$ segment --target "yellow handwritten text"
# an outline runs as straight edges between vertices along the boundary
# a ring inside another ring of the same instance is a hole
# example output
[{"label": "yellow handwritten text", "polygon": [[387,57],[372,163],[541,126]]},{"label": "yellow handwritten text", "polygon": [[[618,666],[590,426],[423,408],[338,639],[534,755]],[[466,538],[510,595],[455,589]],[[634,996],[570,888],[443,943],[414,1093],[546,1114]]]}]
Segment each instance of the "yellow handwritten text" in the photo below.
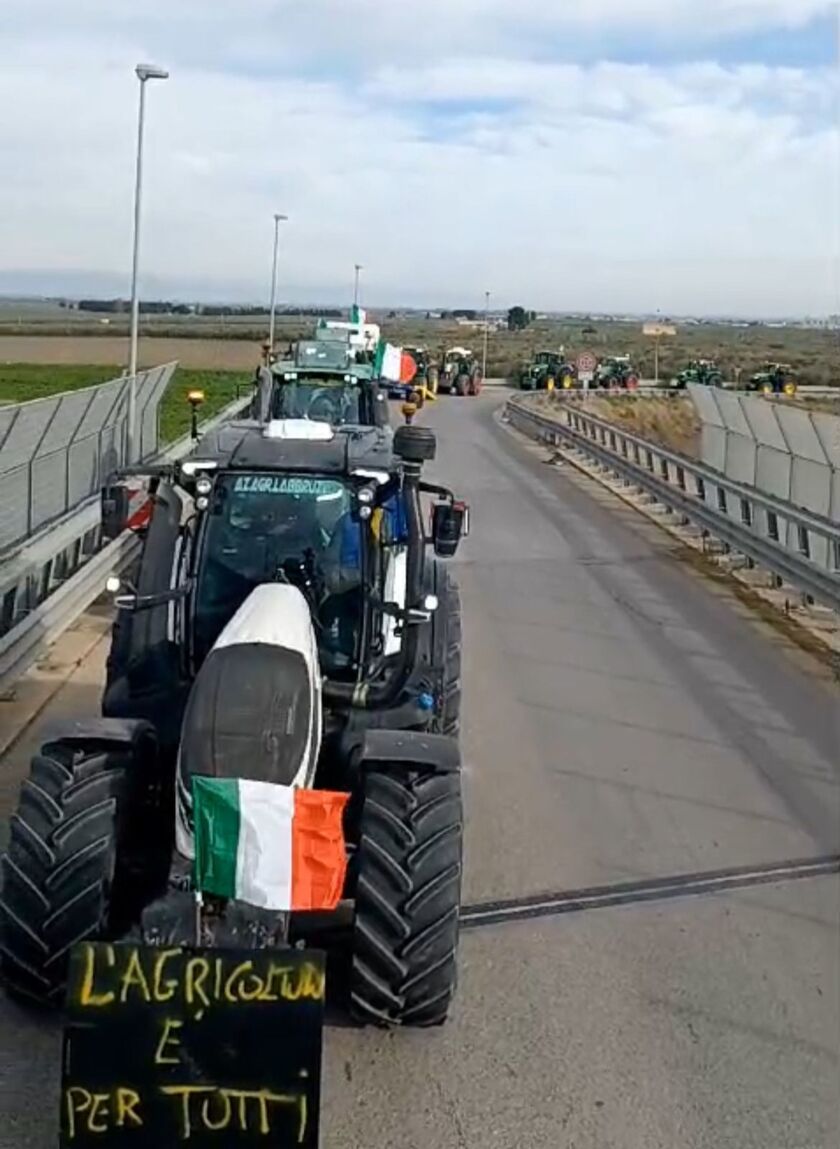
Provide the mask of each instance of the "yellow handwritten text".
[{"label": "yellow handwritten text", "polygon": [[186,1016],[197,1017],[214,1006],[274,1002],[324,1001],[325,996],[325,973],[313,962],[292,963],[288,960],[264,958],[235,961],[229,955],[201,956],[178,949],[155,950],[146,947],[85,944],[78,1004],[89,1009],[128,1004],[168,1004],[175,1014],[182,1008]]},{"label": "yellow handwritten text", "polygon": [[143,1120],[138,1110],[141,1104],[141,1097],[135,1090],[123,1087],[117,1087],[107,1092],[92,1092],[82,1087],[74,1086],[67,1089],[64,1098],[67,1133],[70,1140],[74,1139],[79,1131],[90,1133],[106,1133],[112,1128],[139,1127],[143,1125]]},{"label": "yellow handwritten text", "polygon": [[[87,1007],[100,1007],[112,1003],[115,996],[113,991],[94,993],[96,952],[93,945],[85,942],[83,946],[84,962],[84,972],[80,995],[80,1005]],[[107,967],[113,967],[115,963],[114,946],[106,945],[100,948],[105,955],[105,959]]]},{"label": "yellow handwritten text", "polygon": [[[159,1065],[173,1065],[181,1063],[179,1057],[173,1054],[174,1049],[180,1048],[181,1043],[179,1038],[173,1034],[175,1030],[183,1028],[183,1021],[175,1019],[166,1019],[163,1026],[162,1034],[155,1053],[155,1063]],[[167,1049],[170,1050],[167,1056]]]},{"label": "yellow handwritten text", "polygon": [[306,1094],[301,1092],[276,1093],[268,1089],[244,1090],[211,1086],[177,1085],[161,1087],[160,1092],[178,1101],[178,1132],[181,1140],[187,1141],[196,1130],[218,1131],[232,1129],[240,1132],[257,1131],[264,1136],[272,1133],[277,1106],[287,1111],[292,1110],[297,1119],[297,1142],[302,1143],[306,1134],[308,1115]]}]

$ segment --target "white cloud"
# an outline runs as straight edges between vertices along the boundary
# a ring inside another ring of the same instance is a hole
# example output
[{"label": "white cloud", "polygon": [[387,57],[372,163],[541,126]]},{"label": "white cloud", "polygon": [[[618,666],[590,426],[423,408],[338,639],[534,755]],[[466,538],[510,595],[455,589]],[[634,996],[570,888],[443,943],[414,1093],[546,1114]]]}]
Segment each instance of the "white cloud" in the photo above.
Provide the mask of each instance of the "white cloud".
[{"label": "white cloud", "polygon": [[[541,306],[771,312],[835,310],[831,255],[837,197],[836,136],[829,124],[836,89],[825,72],[766,66],[724,67],[710,59],[676,66],[550,63],[533,46],[547,31],[631,27],[639,34],[668,20],[669,36],[795,25],[831,7],[814,0],[581,0],[575,5],[493,0],[293,0],[233,5],[212,0],[120,6],[100,0],[76,0],[71,18],[57,0],[10,4],[9,34],[18,44],[0,78],[1,105],[16,112],[0,126],[0,269],[126,269],[130,247],[136,85],[130,67],[144,57],[172,66],[172,79],[149,89],[144,268],[157,281],[264,295],[273,210],[286,210],[293,220],[284,230],[282,280],[301,297],[347,281],[354,261],[366,263],[368,290],[378,301],[476,301],[489,286],[498,299]],[[345,63],[313,64],[326,44],[335,54],[343,44]]]}]

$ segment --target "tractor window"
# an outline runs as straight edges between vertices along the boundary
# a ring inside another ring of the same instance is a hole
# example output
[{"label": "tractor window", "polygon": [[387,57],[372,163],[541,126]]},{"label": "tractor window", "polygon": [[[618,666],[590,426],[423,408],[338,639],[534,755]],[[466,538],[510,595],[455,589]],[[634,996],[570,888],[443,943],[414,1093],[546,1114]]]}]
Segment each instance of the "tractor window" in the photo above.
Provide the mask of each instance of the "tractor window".
[{"label": "tractor window", "polygon": [[219,477],[205,521],[199,553],[195,602],[195,656],[200,662],[209,651],[222,629],[255,587],[268,581],[288,581],[299,587],[311,602],[315,615],[329,597],[343,594],[359,585],[361,540],[350,487],[340,480],[308,475],[272,474],[244,474]]},{"label": "tractor window", "polygon": [[338,425],[360,423],[359,390],[355,385],[337,381],[319,380],[291,380],[276,384],[272,404],[272,417],[276,419],[307,419]]}]

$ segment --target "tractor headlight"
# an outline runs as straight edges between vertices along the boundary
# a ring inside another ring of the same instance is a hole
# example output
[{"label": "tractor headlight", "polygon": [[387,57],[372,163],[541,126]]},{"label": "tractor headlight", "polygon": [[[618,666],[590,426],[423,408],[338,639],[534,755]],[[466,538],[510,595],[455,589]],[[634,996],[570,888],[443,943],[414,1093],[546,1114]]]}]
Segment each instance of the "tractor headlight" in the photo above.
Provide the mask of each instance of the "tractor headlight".
[{"label": "tractor headlight", "polygon": [[373,490],[369,487],[362,487],[359,491],[357,496],[359,503],[370,508],[374,501],[375,495]]},{"label": "tractor headlight", "polygon": [[213,485],[212,480],[205,476],[198,477],[196,484],[196,491],[199,496],[209,496],[212,490]]},{"label": "tractor headlight", "polygon": [[205,496],[200,496],[196,499],[195,503],[197,510],[204,511],[208,508],[209,504],[209,499]]},{"label": "tractor headlight", "polygon": [[439,600],[437,596],[433,594],[429,594],[424,599],[423,605],[425,610],[431,613],[437,610],[439,605]]}]

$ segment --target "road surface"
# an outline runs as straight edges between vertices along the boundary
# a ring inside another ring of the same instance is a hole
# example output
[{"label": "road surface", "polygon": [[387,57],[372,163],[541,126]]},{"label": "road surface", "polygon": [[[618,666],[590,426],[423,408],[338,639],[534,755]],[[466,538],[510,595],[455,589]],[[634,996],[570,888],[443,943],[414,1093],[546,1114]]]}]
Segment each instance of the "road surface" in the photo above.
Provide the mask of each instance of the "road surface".
[{"label": "road surface", "polygon": [[[466,633],[465,722],[467,853],[465,901],[475,902],[819,857],[840,851],[840,692],[821,669],[681,559],[674,543],[616,499],[496,424],[499,393],[477,399],[441,399],[425,417],[442,432],[437,470],[473,502],[472,533],[457,562],[464,600]],[[827,1149],[840,1143],[838,1047],[840,1043],[840,878],[827,876],[742,888],[712,895],[625,904],[464,932],[460,996],[453,1017],[442,1031],[396,1033],[330,1028],[325,1041],[324,1149]],[[0,1149],[45,1149],[55,1143],[58,1069],[57,1026],[0,1002]],[[46,717],[94,708],[104,651],[98,647],[48,709]],[[32,737],[8,753],[0,775],[0,818],[6,818]]]}]

